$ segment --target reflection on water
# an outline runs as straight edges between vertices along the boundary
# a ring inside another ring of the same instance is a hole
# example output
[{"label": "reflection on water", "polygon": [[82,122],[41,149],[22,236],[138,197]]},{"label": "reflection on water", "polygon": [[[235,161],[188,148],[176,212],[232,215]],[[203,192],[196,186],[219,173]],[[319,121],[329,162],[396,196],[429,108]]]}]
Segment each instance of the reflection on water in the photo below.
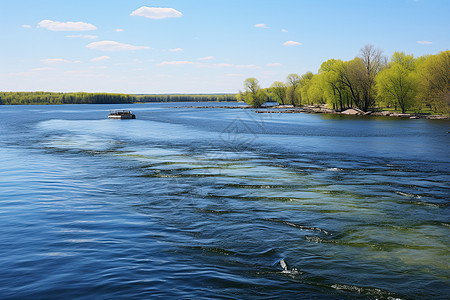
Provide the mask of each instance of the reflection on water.
[{"label": "reflection on water", "polygon": [[[180,104],[139,104],[130,108],[137,113],[137,120],[106,120],[108,110],[122,107],[111,105],[26,106],[1,108],[0,177],[0,234],[2,245],[0,291],[2,298],[128,297],[281,298],[378,298],[445,298],[449,291],[449,192],[448,121],[341,118],[302,114],[254,114],[251,110],[221,109],[169,108]],[[282,259],[288,266],[284,270],[280,264]]]}]

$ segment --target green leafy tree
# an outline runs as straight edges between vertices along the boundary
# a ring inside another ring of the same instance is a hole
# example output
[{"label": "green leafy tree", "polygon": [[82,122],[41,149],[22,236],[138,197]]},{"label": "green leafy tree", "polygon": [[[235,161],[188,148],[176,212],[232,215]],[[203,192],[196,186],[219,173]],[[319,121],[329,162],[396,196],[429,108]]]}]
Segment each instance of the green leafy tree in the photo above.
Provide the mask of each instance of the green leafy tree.
[{"label": "green leafy tree", "polygon": [[436,55],[431,55],[425,58],[418,68],[418,73],[420,77],[419,91],[419,97],[422,102],[437,112],[450,113],[450,51],[446,50]]},{"label": "green leafy tree", "polygon": [[396,109],[397,105],[401,110],[403,114],[414,105],[417,93],[418,82],[418,78],[415,72],[415,61],[413,55],[406,55],[402,52],[395,52],[387,68],[378,73],[376,80],[376,85],[378,92],[378,96],[381,100],[381,102],[388,105],[393,105]]},{"label": "green leafy tree", "polygon": [[286,82],[287,88],[286,93],[286,97],[287,103],[297,106],[301,104],[301,92],[299,88],[301,78],[298,74],[292,73],[287,76]]},{"label": "green leafy tree", "polygon": [[283,105],[286,103],[286,97],[287,85],[280,81],[275,81],[271,86],[269,90],[269,95],[276,101],[280,104]]},{"label": "green leafy tree", "polygon": [[255,78],[247,78],[244,82],[244,91],[239,94],[239,99],[243,100],[246,103],[253,107],[261,107],[267,100],[267,96],[263,89],[260,88],[259,81]]},{"label": "green leafy tree", "polygon": [[299,86],[296,88],[299,89],[301,102],[305,104],[312,104],[311,98],[310,100],[308,97],[308,91],[311,86],[311,81],[314,76],[312,72],[307,72],[301,76],[299,82]]},{"label": "green leafy tree", "polygon": [[310,81],[310,85],[308,89],[307,94],[308,101],[312,104],[323,104],[327,102],[327,95],[325,85],[325,78],[324,74],[315,74]]},{"label": "green leafy tree", "polygon": [[336,66],[339,68],[337,69],[339,85],[343,85],[346,88],[351,104],[361,109],[365,108],[364,96],[365,90],[364,85],[364,78],[366,75],[366,70],[362,59],[358,58],[345,62]]},{"label": "green leafy tree", "polygon": [[340,60],[331,59],[322,63],[318,73],[323,77],[323,85],[324,93],[326,96],[328,106],[334,109],[339,110],[343,110],[347,108],[352,106],[352,103],[347,86],[344,83],[343,78],[344,62]]}]

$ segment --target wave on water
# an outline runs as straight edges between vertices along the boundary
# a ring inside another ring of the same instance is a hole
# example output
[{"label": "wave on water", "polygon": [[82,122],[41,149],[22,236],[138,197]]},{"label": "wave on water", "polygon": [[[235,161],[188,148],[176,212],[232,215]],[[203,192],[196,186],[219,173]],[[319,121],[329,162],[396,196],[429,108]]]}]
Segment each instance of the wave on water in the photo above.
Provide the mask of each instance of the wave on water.
[{"label": "wave on water", "polygon": [[327,235],[331,235],[328,231],[321,228],[310,226],[302,225],[287,221],[282,220],[275,218],[270,218],[265,220],[269,221],[276,222],[284,224],[295,228],[300,228],[298,229],[304,230],[317,231],[323,233]]},{"label": "wave on water", "polygon": [[418,199],[422,198],[422,196],[414,194],[398,191],[396,191],[397,194],[403,196],[412,198],[416,198]]},{"label": "wave on water", "polygon": [[341,171],[344,169],[333,167],[335,168],[331,168],[325,169],[328,171],[333,171],[334,172]]}]

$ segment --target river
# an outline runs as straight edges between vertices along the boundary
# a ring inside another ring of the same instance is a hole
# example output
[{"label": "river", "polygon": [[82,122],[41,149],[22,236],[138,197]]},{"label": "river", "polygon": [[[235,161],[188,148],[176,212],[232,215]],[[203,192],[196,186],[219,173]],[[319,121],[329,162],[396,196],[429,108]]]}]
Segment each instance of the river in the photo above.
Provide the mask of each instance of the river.
[{"label": "river", "polygon": [[[196,105],[221,106],[236,103],[150,103],[146,104],[119,105],[0,106],[0,298],[5,299],[171,299],[293,299],[446,299],[450,293],[449,251],[450,237],[449,203],[450,187],[450,121],[301,114],[256,114],[253,109],[191,108]],[[137,120],[107,120],[108,109],[132,109]],[[280,264],[281,259],[288,265],[284,270]]]}]

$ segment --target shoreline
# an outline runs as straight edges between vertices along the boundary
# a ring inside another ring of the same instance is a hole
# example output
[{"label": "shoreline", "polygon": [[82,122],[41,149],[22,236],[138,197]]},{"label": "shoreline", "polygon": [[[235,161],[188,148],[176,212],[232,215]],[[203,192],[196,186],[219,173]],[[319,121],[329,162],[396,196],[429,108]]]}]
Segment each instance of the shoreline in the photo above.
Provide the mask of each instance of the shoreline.
[{"label": "shoreline", "polygon": [[323,105],[306,105],[298,107],[295,107],[291,105],[283,105],[265,106],[257,108],[254,107],[248,106],[183,106],[171,107],[174,108],[215,108],[238,109],[255,109],[255,113],[298,113],[321,114],[327,114],[351,116],[370,116],[393,117],[400,118],[419,119],[442,120],[449,120],[449,116],[434,114],[412,113],[403,113],[387,111],[371,111],[365,112],[356,108],[350,108],[343,111],[338,111],[330,109]]}]

